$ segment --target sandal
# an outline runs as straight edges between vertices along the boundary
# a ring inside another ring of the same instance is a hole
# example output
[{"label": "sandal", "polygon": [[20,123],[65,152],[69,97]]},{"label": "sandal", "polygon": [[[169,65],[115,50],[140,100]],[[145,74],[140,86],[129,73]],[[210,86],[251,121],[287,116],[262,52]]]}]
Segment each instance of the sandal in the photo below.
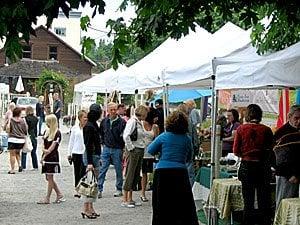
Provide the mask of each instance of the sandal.
[{"label": "sandal", "polygon": [[100,217],[100,214],[95,213],[97,212],[92,212],[92,214],[93,216]]},{"label": "sandal", "polygon": [[141,201],[144,202],[148,202],[149,200],[144,196],[140,196]]},{"label": "sandal", "polygon": [[59,204],[66,201],[66,199],[62,196],[60,197],[53,202],[53,203],[58,204]]},{"label": "sandal", "polygon": [[50,204],[50,202],[44,199],[39,201],[38,200],[37,204]]},{"label": "sandal", "polygon": [[13,171],[9,171],[8,174],[15,174],[15,172]]}]

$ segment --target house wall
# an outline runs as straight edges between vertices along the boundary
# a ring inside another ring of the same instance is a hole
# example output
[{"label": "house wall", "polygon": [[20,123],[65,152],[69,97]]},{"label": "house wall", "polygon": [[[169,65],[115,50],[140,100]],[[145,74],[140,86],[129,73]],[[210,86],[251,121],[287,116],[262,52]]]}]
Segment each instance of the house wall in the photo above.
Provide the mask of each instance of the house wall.
[{"label": "house wall", "polygon": [[[36,37],[31,35],[30,44],[32,46],[31,53],[31,59],[38,60],[50,60],[49,55],[49,46],[57,46],[57,59],[60,64],[71,69],[75,71],[84,77],[77,78],[81,80],[91,76],[92,65],[83,59],[82,59],[80,55],[75,52],[70,48],[53,35],[49,33],[45,29],[41,28],[36,30]],[[3,49],[0,52],[0,67],[4,65],[5,61],[5,55]]]},{"label": "house wall", "polygon": [[47,31],[43,29],[39,29],[36,31],[37,37],[32,36],[30,42],[32,46],[32,59],[43,60],[49,60],[49,46],[57,46],[57,50],[58,56],[57,60],[58,60],[60,64],[69,68],[77,71],[81,74],[91,74],[91,71],[92,65],[83,60],[79,54],[77,54],[73,51],[67,46],[65,45],[52,35],[47,32]]},{"label": "house wall", "polygon": [[[49,29],[53,31],[55,34],[55,29],[58,28],[65,28],[66,31],[65,36],[61,35],[59,35],[61,39],[68,43],[69,44],[74,48],[79,51],[81,50],[81,46],[80,43],[81,39],[81,35],[80,22],[81,12],[77,11],[70,11],[69,15],[69,19],[60,11],[57,18],[54,19],[50,28]],[[45,16],[40,16],[42,17],[38,17],[37,24],[34,26],[37,27],[41,25],[45,26],[46,24],[46,20],[47,20]]]}]

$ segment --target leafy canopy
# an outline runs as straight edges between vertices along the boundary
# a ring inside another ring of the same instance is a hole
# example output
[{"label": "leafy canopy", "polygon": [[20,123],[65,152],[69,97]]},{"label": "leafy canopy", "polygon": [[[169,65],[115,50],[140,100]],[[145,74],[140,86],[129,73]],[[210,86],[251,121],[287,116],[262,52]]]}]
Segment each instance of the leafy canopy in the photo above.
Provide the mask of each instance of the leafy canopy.
[{"label": "leafy canopy", "polygon": [[[131,46],[135,45],[144,49],[153,47],[156,39],[170,37],[178,39],[183,35],[187,35],[190,27],[193,31],[197,24],[206,29],[213,32],[228,21],[232,21],[245,28],[249,28],[253,25],[252,40],[254,45],[257,46],[259,52],[263,53],[270,50],[280,50],[300,40],[300,13],[299,0],[291,0],[287,1],[277,0],[257,0],[253,1],[245,0],[208,0],[204,1],[198,0],[124,0],[119,9],[125,10],[128,4],[132,4],[136,6],[136,16],[128,27],[122,18],[115,20],[108,20],[107,25],[111,30],[109,35],[114,35],[112,51],[112,64],[116,67],[117,63],[122,61],[123,57]],[[31,24],[37,22],[37,16],[46,15],[48,19],[47,24],[49,26],[54,18],[58,16],[59,9],[60,7],[67,17],[70,9],[78,9],[79,5],[85,6],[88,3],[94,10],[93,16],[97,13],[104,14],[105,2],[100,0],[2,0],[0,8],[0,39],[6,37],[5,47],[7,56],[12,59],[16,58],[22,51],[19,41],[24,40],[28,42],[30,34],[35,34]],[[85,37],[83,40],[83,47],[90,50],[95,43],[91,38]],[[82,19],[81,24],[82,29],[86,29],[89,24],[89,18],[87,17]],[[259,21],[266,17],[270,18],[270,23],[266,26]]]}]

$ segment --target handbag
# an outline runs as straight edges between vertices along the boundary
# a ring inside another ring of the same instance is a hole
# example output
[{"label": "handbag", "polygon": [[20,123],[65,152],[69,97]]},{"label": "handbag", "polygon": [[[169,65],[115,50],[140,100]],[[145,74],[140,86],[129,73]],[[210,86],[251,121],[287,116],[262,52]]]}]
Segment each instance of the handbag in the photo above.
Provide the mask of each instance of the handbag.
[{"label": "handbag", "polygon": [[96,198],[98,193],[97,182],[94,171],[88,171],[80,180],[78,184],[75,189],[78,193],[84,196],[92,198]]},{"label": "handbag", "polygon": [[4,128],[5,132],[9,134],[11,132],[10,123],[10,118],[4,126]]},{"label": "handbag", "polygon": [[137,125],[137,121],[135,121],[135,127],[133,131],[130,135],[131,142],[132,141],[137,141],[138,136]]},{"label": "handbag", "polygon": [[30,153],[33,149],[33,146],[29,135],[27,135],[25,139],[25,142],[23,147],[22,152],[26,153]]}]

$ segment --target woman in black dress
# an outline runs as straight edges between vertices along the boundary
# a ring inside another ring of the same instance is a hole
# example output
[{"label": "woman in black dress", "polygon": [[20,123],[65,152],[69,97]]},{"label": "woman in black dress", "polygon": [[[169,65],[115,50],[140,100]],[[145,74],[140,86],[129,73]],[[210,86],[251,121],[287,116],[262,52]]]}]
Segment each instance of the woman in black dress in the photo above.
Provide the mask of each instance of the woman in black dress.
[{"label": "woman in black dress", "polygon": [[54,180],[54,173],[60,173],[59,156],[58,148],[61,140],[61,133],[58,129],[58,125],[56,115],[51,114],[46,117],[46,122],[47,128],[43,137],[44,141],[44,145],[43,154],[41,159],[42,167],[42,173],[46,174],[46,179],[48,183],[47,195],[44,199],[38,202],[38,204],[49,204],[52,190],[53,188],[56,193],[56,198],[55,203],[60,203],[65,201],[63,195]]}]

